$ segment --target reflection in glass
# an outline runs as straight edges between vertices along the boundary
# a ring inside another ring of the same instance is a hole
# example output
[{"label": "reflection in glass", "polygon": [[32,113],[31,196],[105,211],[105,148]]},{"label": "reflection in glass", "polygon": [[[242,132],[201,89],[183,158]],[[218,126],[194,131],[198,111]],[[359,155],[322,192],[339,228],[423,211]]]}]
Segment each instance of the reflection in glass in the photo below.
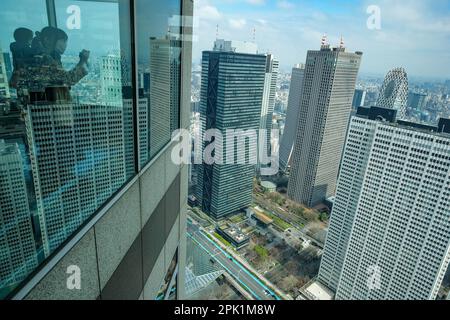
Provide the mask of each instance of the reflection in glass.
[{"label": "reflection in glass", "polygon": [[141,162],[149,160],[159,152],[171,139],[172,132],[179,128],[180,85],[181,69],[181,19],[180,15],[181,1],[173,0],[162,2],[139,0],[136,2],[137,12],[137,27],[139,31],[138,62],[139,84],[143,94],[143,99],[148,99],[149,109],[148,113],[150,128],[148,135],[147,159],[141,151]]},{"label": "reflection in glass", "polygon": [[[56,18],[46,11],[45,1],[9,0],[2,3],[0,43],[9,43],[9,52],[0,51],[0,267],[0,298],[4,297],[31,273],[37,266],[66,240],[135,173],[134,159],[133,108],[130,25],[129,1],[79,1],[55,0]],[[148,110],[148,102],[141,101],[137,111]],[[148,121],[139,125],[143,132],[148,126]],[[148,139],[143,141],[143,148],[148,149]],[[148,118],[147,112],[143,112],[142,119]],[[48,20],[56,25],[46,26]]]}]

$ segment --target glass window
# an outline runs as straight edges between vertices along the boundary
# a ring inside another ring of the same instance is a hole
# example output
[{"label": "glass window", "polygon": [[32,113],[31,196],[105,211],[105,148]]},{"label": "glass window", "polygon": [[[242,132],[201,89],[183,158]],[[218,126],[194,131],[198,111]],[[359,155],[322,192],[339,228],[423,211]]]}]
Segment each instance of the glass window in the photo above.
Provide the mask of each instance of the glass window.
[{"label": "glass window", "polygon": [[[165,146],[171,139],[171,133],[179,127],[180,88],[181,66],[181,15],[181,0],[156,1],[136,0],[136,7],[137,15],[136,19],[138,43],[138,73],[140,93],[139,102],[140,109],[139,113],[140,117],[148,117],[149,124],[149,130],[143,130],[144,128],[139,127],[139,140],[148,141],[148,145],[140,144],[140,161],[141,165],[145,164]],[[148,105],[148,110],[142,109]]]},{"label": "glass window", "polygon": [[[89,0],[80,1],[60,0],[51,1],[29,0],[3,0],[1,6],[0,53],[0,298],[5,297],[65,241],[128,180],[135,174],[135,161],[133,123],[133,97],[131,56],[130,5],[128,0],[93,1]],[[147,100],[142,107],[148,108]]]}]

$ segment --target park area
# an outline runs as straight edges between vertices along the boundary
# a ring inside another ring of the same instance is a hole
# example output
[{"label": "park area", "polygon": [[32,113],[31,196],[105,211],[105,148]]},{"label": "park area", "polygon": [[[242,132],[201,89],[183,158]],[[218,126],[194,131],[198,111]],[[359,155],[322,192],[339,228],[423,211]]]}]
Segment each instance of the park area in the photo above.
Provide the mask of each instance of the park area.
[{"label": "park area", "polygon": [[294,248],[278,237],[274,236],[270,231],[261,233],[256,231],[252,234],[249,246],[241,251],[241,253],[249,263],[275,285],[285,293],[290,295],[294,298],[299,295],[299,289],[317,275],[320,263],[320,249],[312,245],[302,248],[301,246]]}]

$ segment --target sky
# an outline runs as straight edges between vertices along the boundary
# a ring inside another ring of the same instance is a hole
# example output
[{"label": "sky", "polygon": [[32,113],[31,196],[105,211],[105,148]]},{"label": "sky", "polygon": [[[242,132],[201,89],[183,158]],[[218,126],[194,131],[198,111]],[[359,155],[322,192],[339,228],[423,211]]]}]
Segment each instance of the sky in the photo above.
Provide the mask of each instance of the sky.
[{"label": "sky", "polygon": [[[194,29],[195,37],[193,56],[194,62],[200,62],[202,50],[210,50],[216,37],[216,29],[219,24],[218,38],[230,40],[256,41],[260,52],[271,52],[280,60],[281,69],[288,72],[294,64],[305,62],[307,50],[319,50],[322,35],[327,34],[331,46],[337,46],[342,35],[347,50],[364,52],[360,73],[364,74],[383,75],[390,69],[403,66],[411,77],[431,79],[450,79],[450,0],[195,0],[194,14],[197,18]],[[368,8],[374,5],[380,9],[380,29],[367,28],[367,20],[372,18],[373,11],[367,13]]]}]

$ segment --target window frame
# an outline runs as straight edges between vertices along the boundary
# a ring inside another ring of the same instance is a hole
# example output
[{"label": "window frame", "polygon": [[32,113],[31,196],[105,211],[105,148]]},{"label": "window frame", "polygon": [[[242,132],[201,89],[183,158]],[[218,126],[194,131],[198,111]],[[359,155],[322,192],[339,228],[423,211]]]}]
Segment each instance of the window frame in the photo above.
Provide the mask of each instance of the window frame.
[{"label": "window frame", "polygon": [[[134,175],[130,178],[117,190],[96,210],[56,249],[46,258],[16,287],[3,299],[6,300],[24,300],[33,289],[75,246],[95,225],[121,198],[139,179],[159,158],[159,157],[169,149],[171,145],[171,136],[166,144],[151,157],[149,153],[149,159],[147,163],[141,166],[139,157],[138,120],[139,87],[138,84],[138,51],[137,28],[136,18],[137,16],[135,0],[127,0],[130,9],[129,26],[131,32],[130,36],[131,52],[131,75],[133,88],[132,93],[133,105],[132,109],[133,113],[133,129],[134,155]],[[179,87],[180,93],[178,99],[178,128],[181,127],[182,103],[183,63],[183,53],[185,49],[183,38],[184,30],[180,27],[181,52],[180,57],[180,68]],[[45,0],[49,26],[57,27],[57,20],[55,0]],[[75,0],[78,1],[111,2],[117,4],[117,0]],[[180,0],[179,14],[181,18],[183,14],[183,2],[186,0]]]}]

